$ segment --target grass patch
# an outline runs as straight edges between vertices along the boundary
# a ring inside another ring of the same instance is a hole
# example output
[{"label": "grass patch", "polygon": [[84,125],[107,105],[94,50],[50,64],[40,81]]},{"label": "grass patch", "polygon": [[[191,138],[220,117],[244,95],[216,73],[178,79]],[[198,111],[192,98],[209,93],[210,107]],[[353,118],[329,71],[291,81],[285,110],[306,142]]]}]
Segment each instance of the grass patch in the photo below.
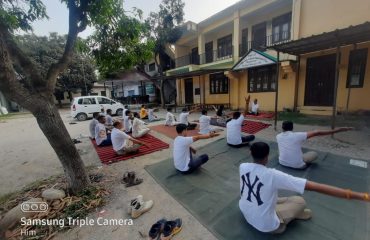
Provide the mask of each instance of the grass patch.
[{"label": "grass patch", "polygon": [[6,120],[19,118],[23,118],[32,116],[32,114],[28,112],[13,112],[11,113],[10,113],[6,115],[0,115],[0,120]]}]

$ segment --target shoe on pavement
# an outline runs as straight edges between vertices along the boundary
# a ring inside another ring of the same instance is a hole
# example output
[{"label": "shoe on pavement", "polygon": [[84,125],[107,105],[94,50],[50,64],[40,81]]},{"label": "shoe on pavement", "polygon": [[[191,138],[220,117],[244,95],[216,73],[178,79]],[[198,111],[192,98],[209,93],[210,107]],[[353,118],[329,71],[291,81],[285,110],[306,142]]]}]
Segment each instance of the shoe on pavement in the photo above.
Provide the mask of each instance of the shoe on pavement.
[{"label": "shoe on pavement", "polygon": [[149,240],[157,240],[160,236],[163,231],[165,225],[167,221],[166,219],[162,219],[156,222],[156,223],[152,225],[151,229],[149,231]]},{"label": "shoe on pavement", "polygon": [[138,195],[138,196],[131,200],[130,199],[130,203],[129,203],[127,211],[128,211],[128,214],[131,214],[133,206],[135,206],[137,202],[138,202],[142,203],[143,201],[143,197],[142,195]]},{"label": "shoe on pavement", "polygon": [[182,221],[181,219],[177,219],[173,221],[167,221],[165,225],[160,239],[163,240],[169,240],[175,235],[179,233],[182,229]]},{"label": "shoe on pavement", "polygon": [[142,215],[143,214],[151,209],[154,203],[152,200],[150,200],[148,201],[136,202],[136,203],[132,208],[131,217],[135,219]]}]

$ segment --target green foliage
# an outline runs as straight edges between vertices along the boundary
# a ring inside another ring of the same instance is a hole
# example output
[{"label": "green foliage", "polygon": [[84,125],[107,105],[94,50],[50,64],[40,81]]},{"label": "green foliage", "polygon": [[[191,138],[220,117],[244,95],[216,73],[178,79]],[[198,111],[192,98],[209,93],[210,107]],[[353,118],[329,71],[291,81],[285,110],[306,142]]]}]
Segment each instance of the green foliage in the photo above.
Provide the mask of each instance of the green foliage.
[{"label": "green foliage", "polygon": [[104,76],[124,70],[132,68],[133,66],[141,64],[152,58],[152,53],[155,43],[148,38],[149,30],[149,26],[138,19],[136,17],[140,16],[141,12],[139,9],[134,12],[135,18],[127,15],[120,5],[119,7],[112,12],[112,16],[101,24],[95,26],[96,31],[94,33],[89,39],[89,46],[92,50],[91,52],[94,57],[99,68],[99,72]]},{"label": "green foliage", "polygon": [[[45,77],[50,66],[59,60],[63,53],[66,40],[66,36],[62,36],[52,32],[49,37],[39,37],[35,35],[27,35],[17,36],[18,44],[21,48],[35,63],[42,76]],[[56,91],[73,91],[77,89],[85,89],[85,82],[88,90],[92,88],[93,82],[96,82],[95,70],[95,66],[92,59],[84,55],[78,51],[72,55],[72,59],[67,68],[63,72],[59,74],[56,85]],[[83,42],[80,38],[76,47],[83,48]]]},{"label": "green foliage", "polygon": [[45,6],[41,0],[0,0],[0,22],[6,25],[9,30],[20,30],[27,31],[32,30],[31,24],[35,21],[44,18],[48,18],[46,11]]},{"label": "green foliage", "polygon": [[[168,44],[173,44],[177,42],[180,38],[182,34],[181,24],[183,24],[184,13],[183,9],[185,5],[181,0],[163,0],[160,6],[159,12],[151,12],[146,22],[150,26],[151,32],[151,36],[155,42],[155,55],[158,55],[160,60],[165,53],[165,49]],[[159,65],[163,64],[161,60]]]}]

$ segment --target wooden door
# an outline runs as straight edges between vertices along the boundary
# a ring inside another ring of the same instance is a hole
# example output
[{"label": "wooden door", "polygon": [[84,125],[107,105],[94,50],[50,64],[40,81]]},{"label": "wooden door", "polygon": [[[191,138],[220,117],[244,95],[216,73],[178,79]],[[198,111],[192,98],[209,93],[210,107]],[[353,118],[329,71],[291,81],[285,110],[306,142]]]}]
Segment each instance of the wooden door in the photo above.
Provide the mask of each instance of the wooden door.
[{"label": "wooden door", "polygon": [[193,79],[191,78],[189,78],[184,80],[185,82],[185,103],[188,104],[193,104]]},{"label": "wooden door", "polygon": [[336,55],[333,54],[317,57],[307,59],[306,80],[305,93],[305,97],[304,106],[333,106],[334,91],[335,75]]}]

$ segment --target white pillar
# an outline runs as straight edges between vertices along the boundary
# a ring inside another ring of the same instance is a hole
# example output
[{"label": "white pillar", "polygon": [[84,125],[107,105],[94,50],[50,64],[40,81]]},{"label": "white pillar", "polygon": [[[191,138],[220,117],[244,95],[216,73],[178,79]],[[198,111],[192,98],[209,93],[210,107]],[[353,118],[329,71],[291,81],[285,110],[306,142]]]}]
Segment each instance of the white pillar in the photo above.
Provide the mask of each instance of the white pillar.
[{"label": "white pillar", "polygon": [[233,47],[233,57],[234,61],[238,61],[239,57],[239,45],[240,27],[240,20],[239,11],[238,11],[234,13],[233,30],[233,41],[232,39]]}]

